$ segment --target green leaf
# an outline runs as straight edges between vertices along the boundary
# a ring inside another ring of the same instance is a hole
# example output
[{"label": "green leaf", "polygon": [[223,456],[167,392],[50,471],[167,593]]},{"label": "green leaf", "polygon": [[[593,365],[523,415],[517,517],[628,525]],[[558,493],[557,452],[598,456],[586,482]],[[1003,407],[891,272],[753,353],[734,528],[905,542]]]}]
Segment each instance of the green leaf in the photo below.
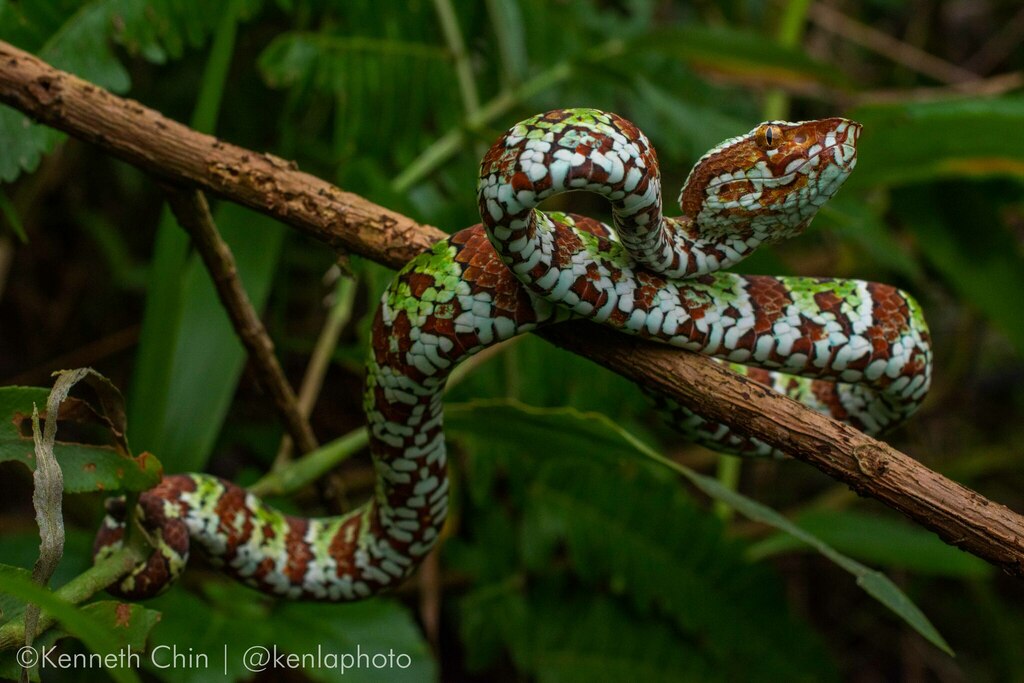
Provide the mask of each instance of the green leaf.
[{"label": "green leaf", "polygon": [[[245,352],[222,306],[207,272],[198,256],[193,256],[183,276],[183,299],[185,305],[175,337],[177,341],[171,357],[163,360],[170,367],[170,384],[167,388],[166,411],[159,423],[162,427],[151,444],[169,472],[201,470],[210,454],[233,397],[246,357]],[[233,204],[221,204],[215,212],[215,220],[224,240],[230,244],[236,261],[238,274],[254,307],[261,310],[269,293],[285,232],[283,226],[272,219],[252,212]]]},{"label": "green leaf", "polygon": [[921,265],[908,250],[895,239],[893,233],[880,217],[880,208],[874,207],[862,196],[842,193],[823,206],[814,224],[813,230],[830,229],[842,242],[854,245],[864,254],[861,262],[900,275],[916,283],[923,282],[923,273]]},{"label": "green leaf", "polygon": [[885,576],[843,555],[775,511],[723,486],[714,479],[700,474],[665,457],[602,414],[585,413],[569,408],[544,409],[527,406],[516,401],[493,400],[446,408],[446,419],[458,428],[458,421],[462,420],[462,427],[472,429],[474,425],[488,425],[490,438],[497,439],[512,433],[515,443],[544,443],[547,435],[562,430],[574,435],[582,447],[602,456],[609,450],[631,450],[681,475],[714,500],[722,501],[748,518],[771,526],[795,536],[856,577],[858,585],[903,619],[923,636],[946,653],[953,654],[949,646],[923,613]]},{"label": "green leaf", "polygon": [[342,65],[338,60],[350,55],[361,53],[404,58],[410,60],[432,60],[447,61],[448,55],[441,46],[425,43],[370,38],[365,36],[339,36],[320,33],[292,32],[277,36],[260,56],[259,66],[268,84],[274,87],[286,87],[312,79],[313,83],[323,90],[336,90],[344,86],[343,74],[339,70]]},{"label": "green leaf", "polygon": [[[111,37],[131,52],[141,54],[151,61],[163,63],[168,57],[181,58],[185,46],[199,47],[226,17],[254,16],[262,6],[262,0],[233,0],[229,2],[207,2],[172,0],[93,0],[77,3],[77,10],[71,12],[67,2],[45,1],[26,3],[23,11],[13,6],[0,7],[0,39],[8,39],[23,48],[35,52],[43,61],[116,93],[126,92],[130,86],[129,74],[112,49]],[[32,123],[21,113],[0,105],[0,147],[6,151],[0,157],[0,181],[11,182],[23,171],[34,172],[42,156],[65,136],[52,129]],[[32,37],[46,36],[43,42],[32,45]]]},{"label": "green leaf", "polygon": [[[931,643],[948,654],[953,655],[953,651],[919,608],[884,574],[870,569],[838,552],[822,541],[801,529],[777,512],[750,499],[724,487],[714,479],[699,474],[674,462],[665,460],[665,464],[678,471],[709,496],[725,502],[749,519],[775,527],[792,535],[815,548],[818,552],[854,576],[859,586],[901,618]],[[660,455],[652,451],[651,455],[661,459]]]},{"label": "green leaf", "polygon": [[[210,683],[223,681],[225,669],[230,680],[246,679],[252,675],[244,667],[243,655],[251,647],[276,648],[278,652],[313,656],[334,653],[338,655],[367,653],[361,667],[344,670],[303,666],[303,674],[313,680],[337,680],[344,674],[344,680],[369,681],[431,681],[437,678],[436,666],[415,621],[404,607],[392,600],[380,598],[349,604],[320,604],[274,600],[242,585],[217,577],[202,584],[205,595],[202,599],[179,586],[147,604],[163,613],[161,621],[153,631],[151,645],[175,646],[179,652],[203,653],[209,657],[209,667],[200,669],[159,670],[149,666],[150,671],[167,682]],[[393,652],[397,663],[399,654],[409,655],[407,667],[376,668],[372,666],[372,655]],[[268,673],[283,673],[268,666]]]},{"label": "green leaf", "polygon": [[[133,652],[144,652],[149,633],[160,620],[160,613],[154,610],[148,609],[142,605],[112,600],[102,600],[82,606],[81,611],[93,618],[106,629],[113,633],[117,639],[120,651],[130,647]],[[52,644],[60,639],[73,635],[61,627],[48,630],[34,642],[39,646]]]},{"label": "green leaf", "polygon": [[[94,1],[82,5],[78,10],[67,15],[59,25],[45,27],[53,31],[44,43],[35,50],[39,57],[56,68],[70,72],[84,79],[117,93],[125,92],[130,84],[128,74],[107,45],[108,12],[105,3]],[[43,155],[65,136],[50,128],[32,123],[20,112],[0,105],[0,149],[5,150],[0,156],[0,181],[12,182],[24,171],[34,171]],[[0,38],[8,33],[0,27]]]},{"label": "green leaf", "polygon": [[[63,472],[66,491],[74,493],[118,490],[141,491],[152,487],[159,481],[162,471],[159,461],[147,452],[134,459],[116,444],[116,436],[111,436],[111,425],[82,401],[71,398],[61,410],[61,420],[69,420],[81,427],[99,429],[107,440],[115,440],[113,445],[94,445],[57,440],[54,451]],[[33,405],[46,406],[49,389],[29,387],[0,387],[0,462],[10,460],[21,462],[34,471],[35,455],[29,426]]]},{"label": "green leaf", "polygon": [[635,81],[638,96],[647,104],[647,109],[666,120],[663,130],[667,134],[657,145],[659,152],[663,150],[681,152],[687,157],[697,159],[706,151],[718,145],[721,141],[746,132],[752,128],[752,122],[743,120],[723,111],[712,103],[698,104],[689,99],[685,91],[677,96],[640,75]]},{"label": "green leaf", "polygon": [[[121,648],[121,641],[112,623],[103,621],[105,609],[89,611],[66,602],[55,595],[49,590],[37,585],[24,575],[24,570],[0,564],[0,592],[15,596],[23,602],[36,604],[59,621],[67,633],[79,639],[92,651],[100,655],[119,652]],[[131,669],[115,667],[106,669],[110,676],[116,680],[126,683],[139,681],[137,674]]]},{"label": "green leaf", "polygon": [[17,179],[22,172],[32,172],[37,168],[43,154],[52,149],[64,136],[59,132],[44,126],[33,124],[29,118],[20,112],[0,104],[0,144],[4,149],[4,153],[0,155],[0,181],[10,183]]},{"label": "green leaf", "polygon": [[[11,230],[19,239],[24,244],[28,243],[28,237],[19,215],[16,209],[5,192],[0,191],[0,213]],[[0,117],[4,112],[0,109]]]},{"label": "green leaf", "polygon": [[[184,308],[184,279],[189,250],[189,238],[177,223],[169,208],[165,206],[161,214],[156,233],[156,243],[150,271],[152,285],[148,293],[130,395],[134,428],[141,444],[159,448],[166,424],[170,387],[175,369],[169,361],[178,343]],[[207,60],[190,123],[193,128],[206,133],[214,133],[236,39],[236,15],[243,0],[222,3],[225,11],[219,25]]]},{"label": "green leaf", "polygon": [[202,584],[206,594],[203,599],[177,583],[165,594],[146,604],[161,613],[161,620],[153,630],[149,642],[151,652],[158,647],[208,656],[209,667],[156,669],[146,660],[148,671],[167,683],[218,683],[248,679],[252,674],[244,668],[243,653],[252,646],[272,642],[276,632],[266,597],[240,585],[217,577]]},{"label": "green leaf", "polygon": [[[461,634],[470,658],[478,660],[478,668],[496,658],[497,650],[486,643],[505,643],[518,669],[544,683],[555,683],[596,680],[619,681],[709,681],[729,680],[728,675],[703,655],[696,641],[680,633],[666,620],[639,616],[620,600],[547,580],[522,591],[509,582],[484,586],[466,595],[460,602]],[[492,655],[479,660],[481,649],[489,647]]]},{"label": "green leaf", "polygon": [[182,57],[185,47],[199,47],[228,16],[235,18],[254,16],[262,8],[263,0],[235,0],[216,2],[169,0],[105,0],[104,4],[112,19],[113,38],[131,52],[141,54],[151,61],[161,63],[170,58],[176,59]]},{"label": "green leaf", "polygon": [[[839,551],[865,561],[928,575],[977,579],[991,576],[993,567],[976,557],[944,543],[933,534],[899,520],[850,510],[811,510],[798,516],[794,521],[798,526]],[[772,536],[750,547],[750,557],[761,558],[792,551],[807,551],[810,547],[789,534],[781,533]]]},{"label": "green leaf", "polygon": [[789,614],[778,579],[765,568],[744,561],[741,545],[725,540],[722,525],[716,517],[700,510],[683,494],[676,480],[658,480],[642,471],[614,468],[577,458],[562,457],[543,466],[532,489],[522,531],[523,552],[533,570],[549,567],[557,560],[557,550],[564,541],[575,570],[598,590],[606,583],[614,592],[628,595],[639,609],[670,617],[696,641],[726,677],[768,681],[835,679],[835,673],[812,631]]},{"label": "green leaf", "polygon": [[849,187],[903,183],[937,178],[1006,176],[1024,179],[1024,97],[1014,96],[995,99],[967,99],[958,101],[861,106],[850,112],[849,117],[862,123],[864,128],[858,143],[858,168],[847,183]]},{"label": "green leaf", "polygon": [[[343,672],[345,681],[389,682],[394,681],[433,681],[437,679],[437,669],[428,645],[413,617],[403,606],[393,600],[379,598],[347,605],[279,603],[272,616],[276,626],[275,641],[280,648],[300,656],[313,655],[320,651],[354,656],[359,652],[368,654],[368,661]],[[305,672],[311,679],[321,681],[337,681],[339,672],[331,669],[305,668]],[[395,654],[387,666],[374,666],[374,655],[383,655],[376,662],[381,664],[390,652]]]}]

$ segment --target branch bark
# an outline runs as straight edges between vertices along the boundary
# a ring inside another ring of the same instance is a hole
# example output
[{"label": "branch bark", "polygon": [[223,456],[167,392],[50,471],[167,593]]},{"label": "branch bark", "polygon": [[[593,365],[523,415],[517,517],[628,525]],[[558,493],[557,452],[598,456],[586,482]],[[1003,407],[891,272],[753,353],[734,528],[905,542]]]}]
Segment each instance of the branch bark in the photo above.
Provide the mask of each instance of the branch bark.
[{"label": "branch bark", "polygon": [[[268,154],[254,152],[197,132],[131,100],[119,98],[94,85],[57,70],[31,55],[0,41],[0,100],[41,122],[89,142],[167,182],[207,191],[271,216],[335,248],[356,253],[396,269],[445,234],[297,170],[294,164]],[[585,356],[637,382],[651,387],[712,418],[732,425],[738,432],[759,438],[843,482],[862,495],[873,497],[937,533],[942,539],[1018,576],[1024,576],[1024,517],[935,472],[897,450],[731,372],[707,358],[627,337],[583,321],[545,329],[541,336],[566,349]]]}]

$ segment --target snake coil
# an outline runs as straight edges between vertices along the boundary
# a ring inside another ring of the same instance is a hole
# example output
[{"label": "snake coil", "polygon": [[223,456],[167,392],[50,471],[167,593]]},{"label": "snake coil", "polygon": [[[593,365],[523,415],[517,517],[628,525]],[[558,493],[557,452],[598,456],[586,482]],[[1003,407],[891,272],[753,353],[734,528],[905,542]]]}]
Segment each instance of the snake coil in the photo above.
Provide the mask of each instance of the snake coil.
[{"label": "snake coil", "polygon": [[[840,118],[795,123],[769,122],[717,146],[699,159],[679,195],[682,217],[663,216],[658,163],[652,145],[633,124],[616,115],[590,109],[553,110],[514,125],[490,148],[482,163],[477,197],[483,223],[454,234],[405,265],[388,287],[373,320],[364,402],[378,484],[372,501],[342,517],[302,518],[281,514],[236,485],[205,474],[172,475],[139,498],[140,519],[156,546],[150,557],[110,590],[129,600],[150,597],[165,589],[183,571],[192,541],[227,573],[262,591],[292,598],[341,601],[367,598],[408,578],[436,541],[447,514],[448,484],[441,395],[447,376],[458,363],[492,345],[541,326],[580,317],[732,363],[737,370],[813,408],[874,434],[905,419],[918,407],[930,384],[931,358],[928,332],[919,306],[908,294],[888,285],[853,280],[739,275],[722,271],[762,246],[798,235],[854,169],[860,124]],[[769,455],[773,449],[670,402],[674,425],[691,439],[724,452]],[[540,201],[569,190],[586,190],[606,196],[613,208],[614,229],[586,217],[537,210]],[[125,514],[115,506],[97,535],[95,553],[98,559],[122,544]]]}]

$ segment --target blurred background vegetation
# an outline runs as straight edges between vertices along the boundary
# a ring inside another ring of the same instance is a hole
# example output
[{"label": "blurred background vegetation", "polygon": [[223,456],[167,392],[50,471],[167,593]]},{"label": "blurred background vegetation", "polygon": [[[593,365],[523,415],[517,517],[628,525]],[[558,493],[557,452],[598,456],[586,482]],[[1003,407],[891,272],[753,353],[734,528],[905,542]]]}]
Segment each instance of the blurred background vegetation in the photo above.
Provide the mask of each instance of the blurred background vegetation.
[{"label": "blurred background vegetation", "polygon": [[[412,0],[400,3],[357,0],[0,0],[0,37],[55,65],[237,144],[296,160],[304,169],[422,222],[453,232],[476,222],[476,165],[490,142],[512,123],[547,108],[585,106],[615,111],[636,122],[657,146],[669,199],[704,150],[767,119],[844,115],[864,123],[858,170],[805,237],[753,256],[741,271],[854,277],[896,283],[924,305],[935,343],[935,384],[919,415],[887,439],[929,466],[1018,511],[1024,506],[1024,96],[1024,11],[1015,0],[668,1],[664,0]],[[194,563],[184,582],[146,606],[163,614],[149,641],[208,651],[263,642],[300,652],[319,642],[330,648],[407,652],[416,664],[407,671],[348,672],[356,680],[883,680],[1024,681],[1024,586],[799,462],[734,461],[680,442],[658,421],[636,387],[587,362],[526,337],[480,364],[448,394],[455,495],[447,536],[425,570],[395,595],[348,607],[275,603]],[[49,386],[53,369],[91,365],[112,379],[128,400],[128,433],[134,450],[154,452],[168,472],[206,470],[249,485],[272,467],[282,434],[269,400],[256,383],[204,271],[149,178],[91,147],[29,123],[20,113],[0,106],[0,385]],[[296,386],[325,327],[341,330],[311,421],[322,442],[358,430],[367,320],[390,274],[380,266],[352,258],[353,279],[337,276],[334,254],[265,217],[219,202],[214,214]],[[774,526],[745,518],[622,444],[620,428],[676,461],[773,508],[835,550],[887,574],[930,620],[957,657],[928,642],[905,610],[902,619],[871,598],[843,568]],[[27,469],[0,464],[0,562],[31,568],[38,544]],[[362,452],[319,483],[272,502],[287,510],[330,514],[367,496],[374,476]],[[54,586],[83,571],[101,511],[102,494],[67,496],[68,544]],[[555,199],[558,207],[606,217],[602,202],[576,194]],[[153,680],[224,680],[214,671],[147,670]],[[312,680],[334,679],[338,672],[309,670]],[[239,662],[230,663],[230,677],[245,678]]]}]

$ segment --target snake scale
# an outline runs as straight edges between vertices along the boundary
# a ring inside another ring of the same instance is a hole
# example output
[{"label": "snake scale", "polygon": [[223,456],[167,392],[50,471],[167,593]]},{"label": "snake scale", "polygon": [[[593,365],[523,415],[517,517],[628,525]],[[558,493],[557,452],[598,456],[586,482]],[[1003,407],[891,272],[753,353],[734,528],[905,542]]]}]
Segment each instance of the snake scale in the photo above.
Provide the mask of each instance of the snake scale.
[{"label": "snake scale", "polygon": [[[840,279],[736,275],[723,271],[763,246],[801,234],[823,203],[835,194],[855,166],[859,125],[842,117],[797,123],[769,122],[717,146],[698,160],[679,195],[682,217],[663,216],[659,168],[653,146],[633,124],[617,115],[590,109],[566,109],[538,115],[514,125],[488,150],[481,167],[477,198],[483,223],[453,234],[403,267],[384,294],[373,320],[364,402],[377,481],[373,500],[344,516],[308,519],[281,514],[235,484],[204,474],[172,475],[139,498],[140,517],[156,550],[110,591],[131,600],[156,595],[183,571],[193,541],[225,572],[262,591],[290,598],[339,601],[367,598],[408,578],[436,541],[446,517],[449,496],[441,395],[447,376],[458,363],[488,347],[539,327],[579,317],[732,363],[737,370],[813,408],[874,434],[897,423],[915,411],[928,389],[931,369],[929,336],[919,305],[906,293],[885,284]],[[674,425],[692,439],[722,452],[769,455],[771,448],[669,402]],[[587,190],[607,197],[613,209],[613,228],[586,217],[537,210],[542,199],[571,190]],[[98,559],[122,544],[124,509],[107,516],[94,544]]]}]

